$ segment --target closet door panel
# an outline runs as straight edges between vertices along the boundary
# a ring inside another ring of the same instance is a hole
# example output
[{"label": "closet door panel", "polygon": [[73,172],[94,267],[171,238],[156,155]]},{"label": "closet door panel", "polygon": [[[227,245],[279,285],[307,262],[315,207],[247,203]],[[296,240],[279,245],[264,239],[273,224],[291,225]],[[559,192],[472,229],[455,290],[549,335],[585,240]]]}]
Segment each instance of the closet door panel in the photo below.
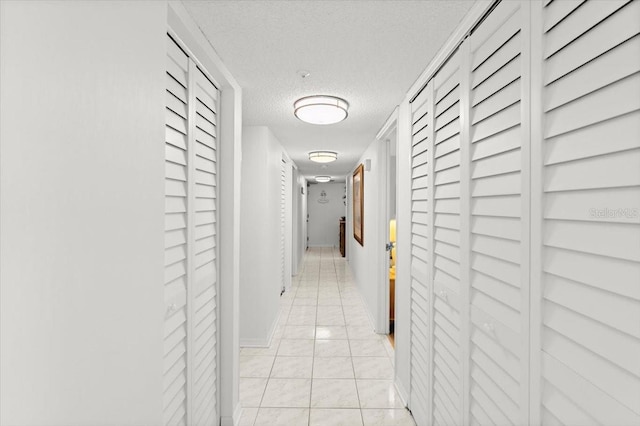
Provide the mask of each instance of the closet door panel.
[{"label": "closet door panel", "polygon": [[166,81],[165,182],[165,278],[164,289],[166,309],[164,351],[164,387],[163,404],[165,425],[213,425],[218,422],[217,403],[217,207],[216,177],[217,107],[218,92],[214,85],[172,38],[167,37]]},{"label": "closet door panel", "polygon": [[541,185],[543,205],[541,210],[542,232],[541,263],[542,267],[540,360],[542,377],[540,395],[542,419],[551,419],[557,424],[607,424],[630,425],[640,423],[640,296],[638,284],[640,277],[640,166],[640,91],[640,1],[585,2],[575,8],[561,7],[556,0],[542,9],[543,28],[541,54],[543,60]]},{"label": "closet door panel", "polygon": [[471,353],[470,368],[470,415],[475,422],[486,423],[488,417],[494,425],[523,425],[528,419],[528,213],[529,177],[527,171],[529,145],[527,103],[527,34],[523,33],[523,25],[528,18],[528,6],[521,2],[501,2],[470,36],[471,63],[470,148],[470,201],[471,205],[470,254]]},{"label": "closet door panel", "polygon": [[172,39],[168,38],[167,43],[168,54],[167,59],[166,116],[165,163],[165,278],[164,286],[165,302],[167,308],[164,327],[164,373],[163,380],[164,390],[163,404],[165,425],[187,425],[187,336],[188,330],[187,291],[189,275],[188,246],[188,215],[187,211],[188,199],[187,184],[188,168],[187,164],[188,102],[188,57],[175,43]]},{"label": "closet door panel", "polygon": [[192,327],[194,352],[193,367],[193,425],[211,425],[217,422],[216,402],[217,398],[217,251],[217,172],[215,152],[217,148],[217,108],[218,90],[199,68],[195,68],[195,127],[199,131],[195,132],[193,164],[195,169],[193,187],[194,200],[193,249],[195,257],[195,267],[193,281],[194,305]]},{"label": "closet door panel", "polygon": [[410,329],[411,342],[410,355],[411,363],[410,368],[411,380],[409,405],[417,424],[431,424],[430,413],[429,397],[431,393],[431,371],[430,367],[431,351],[431,313],[432,296],[429,283],[432,260],[432,247],[433,239],[431,223],[433,212],[432,166],[433,148],[433,129],[434,125],[432,88],[429,84],[411,104],[412,118],[412,169],[411,202],[412,219],[411,226],[411,306]]},{"label": "closet door panel", "polygon": [[461,145],[462,142],[461,96],[465,96],[461,87],[462,70],[461,66],[462,54],[459,48],[433,77],[434,121],[434,159],[433,166],[434,215],[433,292],[434,296],[433,311],[433,351],[434,355],[432,363],[433,377],[433,424],[461,424],[463,420],[463,365],[461,308],[463,310],[461,274]]}]

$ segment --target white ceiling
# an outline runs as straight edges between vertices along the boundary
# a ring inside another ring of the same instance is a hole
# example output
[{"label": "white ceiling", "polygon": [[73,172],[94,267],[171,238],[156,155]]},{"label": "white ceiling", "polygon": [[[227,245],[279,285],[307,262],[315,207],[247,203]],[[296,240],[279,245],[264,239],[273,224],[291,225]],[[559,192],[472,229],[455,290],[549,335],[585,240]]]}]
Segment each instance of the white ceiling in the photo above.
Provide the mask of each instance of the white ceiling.
[{"label": "white ceiling", "polygon": [[[394,109],[473,4],[472,0],[429,0],[415,1],[393,0],[324,1],[220,0],[184,0],[185,6],[243,89],[243,120],[245,125],[266,125],[272,130],[304,175],[328,174],[338,178],[350,173],[359,158]],[[295,99],[314,94],[324,94],[342,97],[350,103],[349,117],[341,123],[325,126],[305,124],[293,116],[293,106]],[[307,152],[319,149],[338,151],[339,159],[324,170],[308,160]],[[310,71],[310,76],[304,79],[297,74],[300,69]]]}]

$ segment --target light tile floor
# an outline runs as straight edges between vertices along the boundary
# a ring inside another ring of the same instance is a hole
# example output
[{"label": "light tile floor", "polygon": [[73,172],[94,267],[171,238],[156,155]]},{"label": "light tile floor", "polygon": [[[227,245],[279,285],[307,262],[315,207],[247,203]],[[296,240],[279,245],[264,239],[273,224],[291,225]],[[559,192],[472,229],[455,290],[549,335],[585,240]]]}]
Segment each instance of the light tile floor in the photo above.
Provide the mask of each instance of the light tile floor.
[{"label": "light tile floor", "polygon": [[352,278],[348,265],[336,249],[309,249],[305,257],[302,270],[294,280],[292,289],[281,297],[281,315],[271,346],[267,348],[242,348],[240,354],[240,396],[243,412],[240,425],[297,426],[416,426],[409,412],[405,409],[393,386],[393,350],[386,337],[375,333]]}]

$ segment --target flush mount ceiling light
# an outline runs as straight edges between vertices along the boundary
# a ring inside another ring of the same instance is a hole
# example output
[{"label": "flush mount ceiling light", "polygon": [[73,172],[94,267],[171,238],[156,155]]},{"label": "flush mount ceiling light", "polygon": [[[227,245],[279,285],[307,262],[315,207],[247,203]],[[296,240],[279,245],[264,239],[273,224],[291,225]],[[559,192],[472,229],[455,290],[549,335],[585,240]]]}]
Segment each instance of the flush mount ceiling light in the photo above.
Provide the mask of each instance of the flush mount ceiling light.
[{"label": "flush mount ceiling light", "polygon": [[309,153],[309,160],[319,163],[328,163],[337,160],[337,153],[332,151],[313,151]]},{"label": "flush mount ceiling light", "polygon": [[337,123],[343,120],[347,117],[349,104],[343,99],[331,96],[323,95],[317,95],[302,98],[297,100],[294,104],[294,113],[297,118],[305,122],[313,124],[324,125]]},{"label": "flush mount ceiling light", "polygon": [[330,176],[315,176],[315,178],[316,182],[321,183],[325,183],[330,182],[331,178]]}]

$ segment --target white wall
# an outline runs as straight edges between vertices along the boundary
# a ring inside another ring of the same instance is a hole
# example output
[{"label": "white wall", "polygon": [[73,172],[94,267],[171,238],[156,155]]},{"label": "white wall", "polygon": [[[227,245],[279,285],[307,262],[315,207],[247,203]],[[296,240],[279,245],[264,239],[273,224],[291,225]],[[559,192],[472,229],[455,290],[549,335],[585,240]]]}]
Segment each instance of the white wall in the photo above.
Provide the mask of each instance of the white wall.
[{"label": "white wall", "polygon": [[162,2],[0,2],[1,155],[0,160],[1,251],[0,266],[1,293],[0,424],[85,425],[91,424],[146,425],[162,423],[163,286],[164,136],[164,106],[167,5]]},{"label": "white wall", "polygon": [[[364,164],[366,159],[371,159],[371,170],[364,172],[364,218],[363,247],[353,238],[353,225],[350,219],[346,233],[349,256],[348,260],[355,278],[376,331],[385,333],[385,325],[386,321],[378,311],[382,290],[380,286],[383,281],[380,265],[380,250],[384,250],[387,234],[382,232],[380,226],[381,220],[386,220],[386,217],[380,217],[382,209],[380,205],[385,196],[386,177],[384,159],[384,153],[385,145],[379,141],[374,141],[369,146],[360,159],[357,164]],[[348,203],[353,203],[351,191],[349,191]]]},{"label": "white wall", "polygon": [[281,163],[283,148],[270,129],[264,126],[248,126],[243,128],[242,144],[243,148],[242,169],[242,194],[240,246],[240,344],[247,346],[261,346],[268,345],[278,319],[281,284],[280,223],[281,177]]},{"label": "white wall", "polygon": [[[309,188],[309,193],[307,201],[309,217],[308,229],[309,243],[309,247],[339,247],[339,222],[340,218],[346,215],[346,205],[343,199],[345,192],[345,183],[319,183],[317,184],[311,184]],[[320,196],[324,190],[325,197]]]},{"label": "white wall", "polygon": [[285,197],[284,202],[285,206],[285,219],[284,240],[285,244],[284,263],[284,281],[287,292],[291,289],[293,270],[293,230],[294,226],[293,223],[294,218],[293,213],[293,176],[293,168],[291,160],[286,156],[286,162],[285,167]]},{"label": "white wall", "polygon": [[303,241],[306,239],[305,231],[306,219],[306,200],[306,187],[306,179],[299,174],[298,170],[294,167],[292,173],[292,203],[293,207],[292,216],[293,233],[292,238],[292,275],[296,276],[300,270],[306,246]]},{"label": "white wall", "polygon": [[303,253],[307,251],[308,245],[308,196],[309,188],[307,180],[301,176],[300,178],[301,182],[300,184],[302,188],[302,196],[301,200],[302,212],[301,219],[302,217],[302,231],[300,236],[301,238],[301,249]]},{"label": "white wall", "polygon": [[405,402],[408,401],[410,385],[410,294],[411,278],[410,274],[411,262],[411,189],[411,140],[410,129],[411,113],[409,103],[402,103],[399,107],[398,117],[397,162],[397,172],[396,179],[397,183],[396,240],[396,271],[395,300],[396,304],[394,324],[395,356],[395,382]]}]

